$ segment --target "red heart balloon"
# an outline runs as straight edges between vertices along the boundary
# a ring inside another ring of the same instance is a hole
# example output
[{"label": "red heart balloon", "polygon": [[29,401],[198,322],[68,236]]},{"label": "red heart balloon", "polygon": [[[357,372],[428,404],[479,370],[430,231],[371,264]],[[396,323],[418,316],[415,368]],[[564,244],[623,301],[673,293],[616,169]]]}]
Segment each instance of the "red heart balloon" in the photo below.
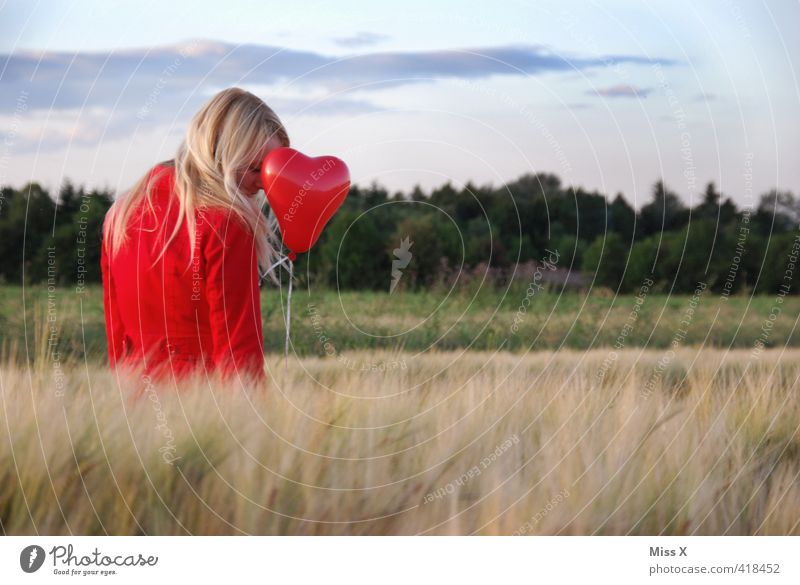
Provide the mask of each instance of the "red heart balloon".
[{"label": "red heart balloon", "polygon": [[277,218],[285,245],[292,252],[288,255],[292,261],[296,258],[296,254],[308,251],[317,241],[324,227],[340,206],[349,192],[350,178],[348,167],[341,159],[331,156],[309,157],[292,148],[280,147],[270,151],[262,163],[261,172],[262,185],[272,209]]}]

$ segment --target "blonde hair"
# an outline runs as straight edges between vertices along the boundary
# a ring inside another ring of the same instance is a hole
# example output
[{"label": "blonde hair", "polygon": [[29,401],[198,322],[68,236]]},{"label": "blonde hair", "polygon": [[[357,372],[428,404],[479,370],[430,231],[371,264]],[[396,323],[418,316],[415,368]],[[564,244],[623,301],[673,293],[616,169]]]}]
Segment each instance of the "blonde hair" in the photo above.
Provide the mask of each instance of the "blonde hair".
[{"label": "blonde hair", "polygon": [[[254,234],[258,263],[264,270],[278,259],[280,244],[274,217],[269,222],[261,211],[266,201],[262,191],[254,197],[248,197],[240,191],[237,177],[253,160],[274,135],[284,147],[291,145],[288,135],[277,114],[257,96],[238,88],[229,88],[218,93],[194,116],[174,159],[175,173],[175,196],[178,206],[178,218],[156,261],[161,258],[185,221],[190,243],[190,264],[194,260],[196,233],[195,210],[213,207],[223,207],[229,209],[245,222]],[[151,195],[158,176],[148,172],[130,190],[115,201],[105,218],[103,239],[111,255],[115,254],[127,240],[127,226],[140,203],[146,202],[155,215]],[[277,283],[274,270],[270,277]]]}]

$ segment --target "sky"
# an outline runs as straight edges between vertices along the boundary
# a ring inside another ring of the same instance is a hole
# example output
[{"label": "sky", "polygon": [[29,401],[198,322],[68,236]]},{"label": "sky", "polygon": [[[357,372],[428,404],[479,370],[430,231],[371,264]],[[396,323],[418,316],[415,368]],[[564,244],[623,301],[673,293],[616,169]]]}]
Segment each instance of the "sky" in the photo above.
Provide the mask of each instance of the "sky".
[{"label": "sky", "polygon": [[798,79],[800,4],[795,0],[770,2],[725,0],[657,2],[610,1],[398,2],[167,2],[0,1],[0,185],[20,186],[33,180],[53,189],[65,181],[123,192],[153,164],[172,157],[194,112],[218,90],[236,85],[257,94],[280,115],[295,148],[311,156],[334,155],[346,160],[355,184],[379,183],[391,191],[409,191],[418,184],[427,192],[445,183],[501,186],[527,173],[555,173],[566,184],[613,196],[619,192],[638,208],[649,200],[653,183],[660,177],[689,204],[696,203],[710,180],[739,205],[756,205],[761,194],[773,188],[800,193],[800,86]]}]

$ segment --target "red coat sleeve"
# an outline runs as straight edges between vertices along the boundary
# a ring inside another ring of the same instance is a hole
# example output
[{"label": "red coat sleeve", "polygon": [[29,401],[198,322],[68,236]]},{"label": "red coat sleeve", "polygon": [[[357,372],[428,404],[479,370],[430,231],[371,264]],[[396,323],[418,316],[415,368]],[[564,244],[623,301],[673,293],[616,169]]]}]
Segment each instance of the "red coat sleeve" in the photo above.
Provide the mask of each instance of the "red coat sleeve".
[{"label": "red coat sleeve", "polygon": [[108,255],[104,240],[101,245],[101,266],[103,290],[103,297],[108,353],[109,365],[113,368],[124,355],[125,332],[115,293]]},{"label": "red coat sleeve", "polygon": [[204,242],[203,251],[206,269],[206,288],[213,345],[212,358],[216,368],[225,376],[237,374],[251,376],[259,380],[265,380],[263,342],[256,250],[253,233],[235,215],[221,212],[209,219],[210,232]]}]

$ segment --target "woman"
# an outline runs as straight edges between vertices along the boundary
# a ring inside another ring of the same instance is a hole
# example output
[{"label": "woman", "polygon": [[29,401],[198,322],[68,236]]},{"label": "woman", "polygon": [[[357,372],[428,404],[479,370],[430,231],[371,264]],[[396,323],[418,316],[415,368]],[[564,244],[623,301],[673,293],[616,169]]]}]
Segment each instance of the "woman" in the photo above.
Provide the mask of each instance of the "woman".
[{"label": "woman", "polygon": [[195,371],[217,372],[224,378],[239,376],[260,382],[265,381],[258,266],[267,267],[278,257],[279,241],[263,213],[264,195],[260,191],[260,163],[270,150],[290,144],[286,130],[276,114],[258,97],[236,87],[219,92],[195,115],[173,161],[156,165],[125,195],[117,199],[105,218],[102,251],[102,268],[109,361],[112,369],[124,364],[157,379],[172,375],[180,378]]}]

